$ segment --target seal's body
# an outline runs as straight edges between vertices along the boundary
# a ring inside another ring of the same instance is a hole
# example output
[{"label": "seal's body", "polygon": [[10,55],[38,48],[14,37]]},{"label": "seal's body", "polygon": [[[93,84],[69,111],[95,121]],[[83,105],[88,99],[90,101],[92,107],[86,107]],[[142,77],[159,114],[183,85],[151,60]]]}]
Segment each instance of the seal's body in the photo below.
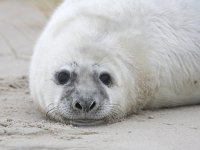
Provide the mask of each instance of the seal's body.
[{"label": "seal's body", "polygon": [[200,103],[200,1],[196,0],[170,0],[166,1],[158,0],[94,0],[65,0],[52,17],[36,45],[30,70],[30,84],[31,94],[42,110],[50,117],[57,120],[68,122],[75,124],[94,124],[109,121],[115,121],[139,110],[145,108],[151,108],[168,107]]}]

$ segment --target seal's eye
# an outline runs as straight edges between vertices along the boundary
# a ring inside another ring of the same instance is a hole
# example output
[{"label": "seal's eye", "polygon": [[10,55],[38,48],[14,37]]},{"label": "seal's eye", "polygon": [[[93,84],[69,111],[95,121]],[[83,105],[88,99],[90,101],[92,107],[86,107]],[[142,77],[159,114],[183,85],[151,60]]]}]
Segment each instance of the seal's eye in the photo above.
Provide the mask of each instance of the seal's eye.
[{"label": "seal's eye", "polygon": [[105,86],[110,86],[112,84],[112,80],[111,76],[107,73],[102,73],[99,77],[99,78],[103,84],[107,85]]},{"label": "seal's eye", "polygon": [[61,85],[65,84],[69,81],[70,77],[70,72],[68,71],[60,71],[62,72],[58,72],[56,76],[56,79],[59,85],[60,83]]}]

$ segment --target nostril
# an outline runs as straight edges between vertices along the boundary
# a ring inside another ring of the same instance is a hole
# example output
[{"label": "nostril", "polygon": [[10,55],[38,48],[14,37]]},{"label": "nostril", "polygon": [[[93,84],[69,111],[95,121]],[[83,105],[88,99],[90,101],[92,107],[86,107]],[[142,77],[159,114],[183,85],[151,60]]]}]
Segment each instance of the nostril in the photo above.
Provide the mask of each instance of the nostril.
[{"label": "nostril", "polygon": [[96,102],[94,101],[91,105],[89,109],[91,110],[96,106]]},{"label": "nostril", "polygon": [[75,106],[77,109],[82,110],[82,108],[81,104],[77,102],[75,105]]}]

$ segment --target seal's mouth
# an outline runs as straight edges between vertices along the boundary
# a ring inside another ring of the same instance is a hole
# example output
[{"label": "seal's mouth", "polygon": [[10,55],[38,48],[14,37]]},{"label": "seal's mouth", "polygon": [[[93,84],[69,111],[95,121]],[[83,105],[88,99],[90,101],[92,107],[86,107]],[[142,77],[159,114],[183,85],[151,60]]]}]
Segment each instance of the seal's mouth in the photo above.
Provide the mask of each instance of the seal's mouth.
[{"label": "seal's mouth", "polygon": [[118,105],[113,105],[115,104],[109,105],[103,105],[98,109],[94,111],[88,112],[76,111],[72,109],[65,103],[59,103],[59,105],[49,110],[46,114],[47,117],[53,120],[62,122],[63,123],[68,125],[79,126],[95,126],[111,124],[112,123],[117,122],[122,118],[125,116],[122,112]]},{"label": "seal's mouth", "polygon": [[70,123],[71,124],[75,126],[95,126],[100,125],[106,123],[102,120],[93,120],[88,119],[84,120],[71,120]]},{"label": "seal's mouth", "polygon": [[75,126],[95,126],[100,125],[105,123],[105,121],[103,120],[87,119],[78,119],[76,120],[70,120],[70,124],[74,125]]}]

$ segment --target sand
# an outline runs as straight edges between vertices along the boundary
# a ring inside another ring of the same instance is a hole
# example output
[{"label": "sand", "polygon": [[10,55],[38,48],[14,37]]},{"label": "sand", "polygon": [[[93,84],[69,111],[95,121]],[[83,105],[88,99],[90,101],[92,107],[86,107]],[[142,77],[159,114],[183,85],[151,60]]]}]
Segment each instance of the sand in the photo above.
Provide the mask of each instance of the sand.
[{"label": "sand", "polygon": [[[151,111],[143,111],[137,115],[133,115],[120,122],[114,124],[90,127],[75,127],[51,121],[45,118],[37,109],[29,95],[27,76],[32,48],[40,32],[48,19],[47,15],[52,11],[45,13],[30,1],[18,0],[1,0],[0,3],[0,150],[68,150],[100,150],[104,149],[109,150],[187,150],[191,149],[194,150],[200,150],[200,106],[195,106],[166,109]],[[16,19],[16,14],[21,17]]]},{"label": "sand", "polygon": [[33,149],[34,150],[63,149],[79,149],[92,150],[96,149],[99,150],[104,149],[143,150],[187,150],[189,149],[196,150],[200,149],[200,144],[199,140],[200,136],[200,122],[199,120],[200,110],[199,106],[169,109],[153,111],[144,111],[137,115],[132,116],[119,123],[94,127],[74,127],[72,126],[54,122],[47,119],[41,114],[38,112],[29,95],[27,78],[23,76],[22,77],[10,78],[0,78],[0,103],[1,101],[0,110],[0,149],[19,150]]}]

